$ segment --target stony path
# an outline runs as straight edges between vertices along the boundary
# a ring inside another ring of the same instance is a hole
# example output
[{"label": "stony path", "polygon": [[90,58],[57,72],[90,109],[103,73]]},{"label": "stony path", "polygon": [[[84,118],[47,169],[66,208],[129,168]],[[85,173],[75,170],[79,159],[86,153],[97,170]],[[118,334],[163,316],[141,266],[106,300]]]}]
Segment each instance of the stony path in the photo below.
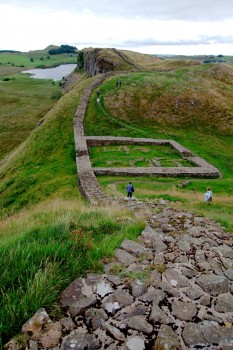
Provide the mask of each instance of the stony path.
[{"label": "stony path", "polygon": [[45,310],[39,310],[37,314],[23,326],[23,332],[31,336],[26,349],[35,350],[39,349],[84,350],[145,350],[200,349],[217,349],[228,350],[233,348],[233,249],[233,236],[225,233],[217,223],[190,213],[177,211],[161,201],[156,205],[149,203],[145,204],[132,200],[128,206],[137,213],[146,209],[149,216],[148,225],[140,235],[138,242],[124,240],[120,248],[116,250],[114,260],[104,265],[105,273],[100,275],[88,273],[84,278],[78,278],[62,292],[60,300],[64,318],[52,323]]}]

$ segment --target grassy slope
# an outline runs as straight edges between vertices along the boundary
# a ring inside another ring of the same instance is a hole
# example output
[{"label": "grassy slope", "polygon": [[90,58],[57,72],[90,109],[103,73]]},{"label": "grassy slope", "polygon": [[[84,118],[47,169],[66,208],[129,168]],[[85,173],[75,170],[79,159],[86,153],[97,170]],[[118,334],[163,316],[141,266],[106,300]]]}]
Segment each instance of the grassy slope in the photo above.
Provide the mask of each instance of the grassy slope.
[{"label": "grassy slope", "polygon": [[[189,185],[183,189],[177,188],[178,179],[170,179],[170,185],[164,186],[162,190],[158,190],[158,179],[151,180],[145,179],[139,183],[140,191],[136,194],[141,197],[147,197],[164,196],[171,199],[179,199],[184,203],[184,207],[210,216],[219,221],[229,229],[233,229],[232,211],[233,179],[233,164],[232,160],[233,148],[232,134],[233,118],[233,106],[232,102],[233,88],[231,82],[232,72],[230,68],[212,65],[204,65],[202,66],[193,66],[166,73],[131,73],[126,76],[121,75],[110,79],[103,84],[100,89],[100,104],[97,105],[94,92],[88,107],[88,113],[85,121],[87,133],[91,135],[115,135],[139,137],[167,138],[176,140],[220,169],[223,175],[221,179],[206,180],[200,179],[192,179]],[[213,188],[215,199],[211,206],[205,207],[203,201],[203,193],[209,184]],[[125,185],[122,178],[118,179],[111,179],[122,195]],[[110,178],[101,176],[100,182],[108,189]],[[120,77],[123,86],[116,88],[115,83]]]},{"label": "grassy slope", "polygon": [[37,121],[44,117],[44,116],[52,107],[56,101],[51,98],[54,92],[61,90],[57,82],[56,84],[48,80],[35,79],[31,79],[25,75],[21,74],[19,75],[14,75],[12,80],[8,81],[0,81],[0,107],[1,111],[0,120],[0,159],[2,158],[26,139],[31,131],[35,128]]},{"label": "grassy slope", "polygon": [[34,130],[26,142],[12,155],[4,160],[1,166],[1,180],[0,184],[1,208],[0,233],[1,276],[0,287],[1,292],[0,303],[0,345],[5,342],[21,328],[23,324],[41,305],[56,314],[56,304],[58,295],[67,284],[90,268],[95,271],[100,268],[98,261],[104,255],[111,255],[115,247],[126,237],[136,238],[142,228],[143,223],[139,220],[133,220],[126,210],[122,217],[122,211],[115,210],[88,208],[81,199],[77,189],[77,181],[72,121],[82,92],[90,80],[81,75],[78,84],[68,93],[61,98],[53,109],[49,111],[42,126]]}]

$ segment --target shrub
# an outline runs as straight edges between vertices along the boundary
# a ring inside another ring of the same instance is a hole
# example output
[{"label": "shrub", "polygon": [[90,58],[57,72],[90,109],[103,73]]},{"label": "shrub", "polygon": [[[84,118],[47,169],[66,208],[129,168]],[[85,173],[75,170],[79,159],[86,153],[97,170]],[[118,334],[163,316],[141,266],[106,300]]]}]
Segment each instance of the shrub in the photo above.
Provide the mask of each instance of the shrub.
[{"label": "shrub", "polygon": [[63,95],[61,91],[59,90],[54,91],[51,95],[51,99],[55,100],[59,100],[62,96]]}]

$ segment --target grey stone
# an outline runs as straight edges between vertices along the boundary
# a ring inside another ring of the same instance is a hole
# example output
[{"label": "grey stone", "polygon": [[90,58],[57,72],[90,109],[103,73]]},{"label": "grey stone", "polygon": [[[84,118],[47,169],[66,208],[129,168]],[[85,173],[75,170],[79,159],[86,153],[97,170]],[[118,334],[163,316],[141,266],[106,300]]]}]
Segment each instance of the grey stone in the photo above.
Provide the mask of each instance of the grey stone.
[{"label": "grey stone", "polygon": [[225,245],[221,245],[216,248],[215,248],[217,252],[218,252],[224,256],[226,258],[233,259],[233,252],[232,248],[227,245],[223,244]]},{"label": "grey stone", "polygon": [[233,295],[230,293],[223,293],[225,294],[220,294],[217,298],[216,304],[215,306],[215,310],[221,313],[228,312],[233,312]]},{"label": "grey stone", "polygon": [[177,247],[182,251],[186,252],[190,250],[191,248],[190,244],[188,242],[181,240],[177,243]]},{"label": "grey stone", "polygon": [[165,313],[158,305],[154,303],[152,309],[149,319],[151,322],[156,323],[161,323],[166,324],[173,323],[173,322],[172,318]]},{"label": "grey stone", "polygon": [[197,249],[195,255],[195,259],[197,263],[201,263],[201,262],[205,261],[205,254],[203,250]]},{"label": "grey stone", "polygon": [[184,294],[191,299],[194,300],[201,298],[204,294],[203,295],[203,290],[199,287],[195,285],[195,286],[184,291]]},{"label": "grey stone", "polygon": [[125,340],[125,336],[124,335],[120,330],[113,326],[105,322],[106,323],[103,323],[102,327],[112,335],[116,340],[123,341]]},{"label": "grey stone", "polygon": [[157,236],[153,238],[152,243],[153,248],[155,251],[155,253],[159,253],[165,251],[167,248],[167,246],[158,235]]},{"label": "grey stone", "polygon": [[53,322],[55,323],[50,323],[45,326],[45,328],[38,338],[39,343],[42,348],[53,348],[57,346],[58,346],[62,334],[61,329],[61,324],[58,322]]},{"label": "grey stone", "polygon": [[219,294],[224,293],[228,291],[228,281],[226,277],[212,274],[204,274],[197,278],[196,283],[206,292],[214,296],[216,296]]},{"label": "grey stone", "polygon": [[197,264],[197,269],[198,267],[199,271],[207,271],[211,270],[211,267],[209,263],[205,261],[204,261],[202,262],[201,262]]},{"label": "grey stone", "polygon": [[[206,238],[205,236],[204,242],[208,243],[209,245],[213,247],[217,247],[218,245],[218,243],[214,240],[210,238]],[[215,238],[214,236],[213,238]]]},{"label": "grey stone", "polygon": [[137,261],[136,257],[124,250],[120,249],[116,249],[115,254],[115,256],[123,265],[128,266],[131,264],[136,262]]},{"label": "grey stone", "polygon": [[103,298],[105,296],[109,294],[114,292],[114,290],[111,285],[111,284],[106,281],[104,279],[100,281],[93,287],[93,291],[101,297]]},{"label": "grey stone", "polygon": [[122,284],[122,282],[119,276],[113,275],[106,275],[106,279],[112,283],[113,284],[117,286],[120,286],[118,285]]},{"label": "grey stone", "polygon": [[[101,349],[104,348],[113,343],[113,341],[114,341],[112,337],[106,334],[106,330],[102,329],[103,328],[99,328],[95,330],[94,329],[93,333],[101,345]],[[117,340],[116,342],[118,343]]]},{"label": "grey stone", "polygon": [[94,335],[81,332],[80,330],[73,330],[68,336],[64,337],[64,338],[61,344],[61,350],[97,350],[101,348],[99,341],[97,341]]},{"label": "grey stone", "polygon": [[182,273],[188,278],[192,278],[196,276],[197,272],[194,270],[193,269],[184,267],[183,269],[182,267]]},{"label": "grey stone", "polygon": [[113,314],[118,310],[123,307],[124,307],[133,303],[133,297],[127,292],[123,290],[119,289],[117,289],[116,292],[110,295],[103,299],[102,303],[102,307],[108,312]]},{"label": "grey stone", "polygon": [[61,293],[60,298],[60,302],[63,307],[69,306],[74,303],[74,301],[78,300],[84,297],[84,294],[82,293],[82,289],[84,286],[83,279],[81,278],[79,278],[74,281]]},{"label": "grey stone", "polygon": [[60,320],[60,322],[61,326],[64,331],[71,331],[75,329],[76,327],[73,321],[70,317],[66,317]]},{"label": "grey stone", "polygon": [[121,245],[121,249],[122,248],[129,252],[137,257],[144,256],[148,259],[152,259],[153,257],[153,255],[151,251],[146,249],[145,247],[138,243],[130,240],[124,240]]},{"label": "grey stone", "polygon": [[153,238],[156,234],[155,230],[150,226],[149,225],[141,232],[141,236],[144,237],[149,238]]},{"label": "grey stone", "polygon": [[128,338],[126,342],[126,350],[144,350],[145,348],[145,344],[144,340],[137,336],[133,336],[129,338]]},{"label": "grey stone", "polygon": [[156,265],[159,264],[164,264],[165,260],[163,255],[162,254],[158,254],[156,255],[155,255],[153,263]]},{"label": "grey stone", "polygon": [[153,349],[154,350],[180,350],[181,348],[181,346],[178,335],[172,330],[172,328],[166,325],[161,325],[159,332],[154,344]]},{"label": "grey stone", "polygon": [[131,264],[128,268],[127,266],[126,272],[143,272],[146,268],[147,267],[143,264],[138,264],[135,263]]},{"label": "grey stone", "polygon": [[147,302],[152,302],[156,304],[158,304],[165,299],[166,294],[162,290],[158,289],[157,289],[153,291],[148,291],[147,293],[143,295],[138,298],[140,301]]},{"label": "grey stone", "polygon": [[92,327],[95,330],[101,327],[102,323],[106,321],[109,318],[103,309],[89,308],[85,313],[85,317],[87,325]]},{"label": "grey stone", "polygon": [[177,257],[175,261],[177,263],[188,263],[189,261],[187,256],[185,255],[181,255]]},{"label": "grey stone", "polygon": [[69,312],[72,318],[80,314],[90,307],[96,304],[97,300],[97,298],[93,295],[94,296],[86,297],[85,297],[75,302],[71,305],[69,307]]},{"label": "grey stone", "polygon": [[220,259],[222,264],[225,269],[233,268],[233,259],[224,258],[226,257],[220,255]]},{"label": "grey stone", "polygon": [[179,273],[174,270],[170,268],[165,270],[164,274],[166,278],[170,284],[172,286],[177,288],[181,288],[189,286],[189,284],[187,278],[183,276],[179,275]]},{"label": "grey stone", "polygon": [[224,274],[222,268],[220,266],[220,264],[219,264],[215,261],[213,259],[209,258],[208,261],[210,265],[213,272],[218,275],[222,275]]},{"label": "grey stone", "polygon": [[161,227],[163,231],[163,232],[167,233],[172,232],[174,231],[174,227],[172,225],[168,224],[162,224]]},{"label": "grey stone", "polygon": [[189,302],[184,302],[176,300],[172,304],[172,314],[178,318],[183,321],[191,321],[193,317],[195,317],[197,313],[197,309],[195,305]]},{"label": "grey stone", "polygon": [[180,295],[179,290],[173,287],[169,284],[165,282],[161,282],[156,286],[159,288],[167,293],[168,293],[174,296],[174,297],[178,297]]},{"label": "grey stone", "polygon": [[153,332],[153,328],[152,325],[147,322],[143,317],[139,316],[133,316],[129,318],[127,322],[128,327],[133,329],[137,330],[146,334],[150,334]]},{"label": "grey stone", "polygon": [[140,316],[144,315],[148,313],[148,307],[144,305],[139,304],[136,302],[132,304],[123,308],[123,309],[119,311],[115,317],[117,320],[121,321],[133,316]]},{"label": "grey stone", "polygon": [[203,295],[200,299],[200,305],[210,306],[211,302],[211,299],[209,295]]},{"label": "grey stone", "polygon": [[229,268],[225,271],[225,273],[226,277],[230,280],[233,281],[233,268],[231,267]]},{"label": "grey stone", "polygon": [[233,335],[232,328],[227,328],[223,326],[220,326],[216,323],[210,321],[206,321],[203,323],[196,324],[194,323],[186,323],[186,324],[182,333],[182,336],[185,342],[188,346],[197,345],[210,345],[217,344],[223,342],[233,342]]},{"label": "grey stone", "polygon": [[202,236],[202,234],[203,228],[198,226],[194,226],[189,229],[187,231],[188,234],[196,238],[198,238]]},{"label": "grey stone", "polygon": [[131,286],[132,290],[132,293],[133,297],[138,297],[146,293],[147,292],[147,288],[143,283],[143,282],[138,279],[137,279],[133,281],[130,286]]},{"label": "grey stone", "polygon": [[159,283],[160,283],[161,279],[161,275],[157,270],[153,270],[150,275],[150,285],[155,286]]},{"label": "grey stone", "polygon": [[30,336],[37,336],[40,332],[42,330],[43,326],[47,324],[51,321],[45,309],[43,308],[41,308],[37,310],[37,311],[22,327],[22,332]]}]

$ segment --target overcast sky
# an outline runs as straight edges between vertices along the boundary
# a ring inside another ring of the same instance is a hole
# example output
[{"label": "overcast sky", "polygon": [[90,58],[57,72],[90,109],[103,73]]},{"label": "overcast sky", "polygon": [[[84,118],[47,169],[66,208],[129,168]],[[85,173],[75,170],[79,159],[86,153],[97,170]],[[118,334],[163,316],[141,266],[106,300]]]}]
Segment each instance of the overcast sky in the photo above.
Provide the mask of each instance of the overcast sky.
[{"label": "overcast sky", "polygon": [[80,49],[87,47],[113,47],[146,53],[161,54],[218,54],[233,55],[233,0],[127,0],[65,0],[0,0],[0,49],[10,49],[24,51],[43,49],[52,43],[57,45],[66,44],[73,45]]}]

